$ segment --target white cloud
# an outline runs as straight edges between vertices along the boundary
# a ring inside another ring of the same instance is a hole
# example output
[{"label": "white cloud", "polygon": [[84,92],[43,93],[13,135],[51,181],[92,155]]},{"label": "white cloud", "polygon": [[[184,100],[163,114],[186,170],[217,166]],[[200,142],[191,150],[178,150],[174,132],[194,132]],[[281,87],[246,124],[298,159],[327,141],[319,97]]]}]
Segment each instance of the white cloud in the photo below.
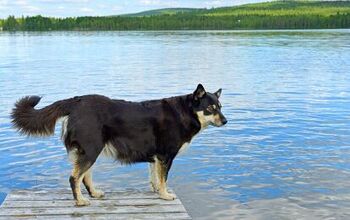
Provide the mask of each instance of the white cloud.
[{"label": "white cloud", "polygon": [[55,3],[58,1],[56,0],[37,0],[38,2],[45,3]]},{"label": "white cloud", "polygon": [[113,6],[111,10],[114,11],[121,11],[123,8],[124,7],[118,6]]},{"label": "white cloud", "polygon": [[158,0],[140,0],[140,3],[144,5],[156,5],[160,4],[160,1]]},{"label": "white cloud", "polygon": [[80,11],[86,13],[94,13],[95,11],[93,9],[85,7],[81,8],[80,7]]},{"label": "white cloud", "polygon": [[4,10],[8,8],[8,0],[0,0],[0,10]]},{"label": "white cloud", "polygon": [[73,4],[87,3],[91,1],[92,0],[36,0],[37,2],[44,3],[56,4],[75,3]]},{"label": "white cloud", "polygon": [[63,0],[63,2],[70,3],[87,3],[91,1],[89,0]]},{"label": "white cloud", "polygon": [[103,9],[107,8],[107,5],[105,4],[98,4],[97,7],[101,9]]},{"label": "white cloud", "polygon": [[35,6],[30,5],[26,5],[23,7],[25,11],[33,13],[35,12],[39,12],[40,10],[40,8]]},{"label": "white cloud", "polygon": [[26,0],[18,0],[14,1],[14,4],[21,6],[25,6],[29,4],[28,3]]},{"label": "white cloud", "polygon": [[18,6],[19,7],[26,13],[32,13],[39,12],[40,10],[40,8],[34,5],[32,5],[28,2],[30,1],[24,0],[15,0],[13,3],[13,4]]}]

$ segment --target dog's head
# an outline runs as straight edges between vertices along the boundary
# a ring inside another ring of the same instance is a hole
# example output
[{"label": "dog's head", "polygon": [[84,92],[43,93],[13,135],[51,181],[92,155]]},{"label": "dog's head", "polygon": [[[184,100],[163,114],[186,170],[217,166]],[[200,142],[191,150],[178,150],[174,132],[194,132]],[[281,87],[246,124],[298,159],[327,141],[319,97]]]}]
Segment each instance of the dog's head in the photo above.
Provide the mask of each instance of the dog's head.
[{"label": "dog's head", "polygon": [[219,102],[219,98],[221,94],[222,89],[220,89],[214,93],[210,93],[205,91],[203,85],[199,84],[196,89],[193,93],[193,109],[199,120],[202,128],[209,126],[207,125],[212,125],[218,127],[225,125],[227,121],[224,115],[222,114],[221,109],[221,103]]}]

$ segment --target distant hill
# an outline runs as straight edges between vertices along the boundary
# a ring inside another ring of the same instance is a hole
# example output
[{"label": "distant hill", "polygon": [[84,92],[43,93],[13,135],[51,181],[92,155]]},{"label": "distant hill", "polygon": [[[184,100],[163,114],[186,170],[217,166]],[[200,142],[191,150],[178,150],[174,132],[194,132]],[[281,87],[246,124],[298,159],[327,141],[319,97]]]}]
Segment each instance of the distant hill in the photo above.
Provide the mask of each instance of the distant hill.
[{"label": "distant hill", "polygon": [[350,1],[296,1],[291,0],[287,1],[275,1],[260,3],[247,4],[238,6],[230,7],[225,7],[210,9],[204,12],[203,13],[209,16],[224,16],[247,15],[254,15],[263,16],[270,15],[277,16],[300,15],[314,15],[327,16],[334,15],[338,13],[343,14],[350,13]]},{"label": "distant hill", "polygon": [[37,16],[16,18],[12,16],[0,21],[0,29],[13,31],[17,30],[26,31],[70,30],[92,30],[96,31],[101,30],[231,30],[254,29],[316,29],[339,28],[350,28],[350,1],[297,1],[286,0],[282,1],[275,1],[262,3],[248,4],[238,6],[207,9],[187,8],[170,8],[148,11],[132,14],[96,17],[87,16],[81,17],[57,18],[52,18]]},{"label": "distant hill", "polygon": [[162,9],[150,10],[137,13],[125,14],[120,15],[118,16],[129,17],[137,17],[148,16],[167,15],[172,15],[180,13],[197,12],[204,10],[206,9],[192,8],[166,8]]},{"label": "distant hill", "polygon": [[137,13],[120,15],[126,17],[135,17],[169,15],[173,15],[187,13],[195,14],[199,16],[226,16],[249,15],[260,15],[264,16],[271,15],[275,16],[290,15],[318,15],[327,16],[334,15],[338,13],[344,14],[345,13],[350,13],[350,1],[303,1],[286,0],[282,1],[275,1],[259,3],[243,4],[243,5],[227,7],[221,7],[209,9],[201,8],[168,8],[145,11]]}]

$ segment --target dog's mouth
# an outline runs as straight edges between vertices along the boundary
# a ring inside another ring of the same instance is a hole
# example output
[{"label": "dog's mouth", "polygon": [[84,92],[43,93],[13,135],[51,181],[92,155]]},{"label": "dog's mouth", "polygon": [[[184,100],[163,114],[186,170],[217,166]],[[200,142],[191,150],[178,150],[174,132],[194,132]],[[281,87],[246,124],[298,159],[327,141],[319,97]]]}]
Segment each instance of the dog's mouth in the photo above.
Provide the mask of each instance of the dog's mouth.
[{"label": "dog's mouth", "polygon": [[216,127],[221,127],[225,125],[226,123],[227,125],[227,120],[225,119],[223,119],[217,122],[212,123],[210,124]]}]

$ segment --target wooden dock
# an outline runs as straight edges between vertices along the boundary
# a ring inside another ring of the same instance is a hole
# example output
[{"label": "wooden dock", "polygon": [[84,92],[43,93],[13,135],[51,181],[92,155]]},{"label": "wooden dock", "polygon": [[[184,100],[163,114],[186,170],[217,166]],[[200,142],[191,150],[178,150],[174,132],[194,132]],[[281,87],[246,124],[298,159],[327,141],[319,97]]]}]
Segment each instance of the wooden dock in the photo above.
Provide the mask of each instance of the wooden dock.
[{"label": "wooden dock", "polygon": [[[178,198],[172,201],[166,201],[158,198],[157,193],[139,191],[130,189],[126,190],[110,191],[106,191],[104,199],[95,199],[89,198],[92,205],[83,207],[75,207],[72,197],[71,191],[67,189],[61,189],[57,190],[42,190],[38,191],[32,190],[16,190],[8,194],[0,208],[0,219],[153,219],[191,219],[181,202]],[[84,195],[88,198],[88,196],[85,191]]]}]

